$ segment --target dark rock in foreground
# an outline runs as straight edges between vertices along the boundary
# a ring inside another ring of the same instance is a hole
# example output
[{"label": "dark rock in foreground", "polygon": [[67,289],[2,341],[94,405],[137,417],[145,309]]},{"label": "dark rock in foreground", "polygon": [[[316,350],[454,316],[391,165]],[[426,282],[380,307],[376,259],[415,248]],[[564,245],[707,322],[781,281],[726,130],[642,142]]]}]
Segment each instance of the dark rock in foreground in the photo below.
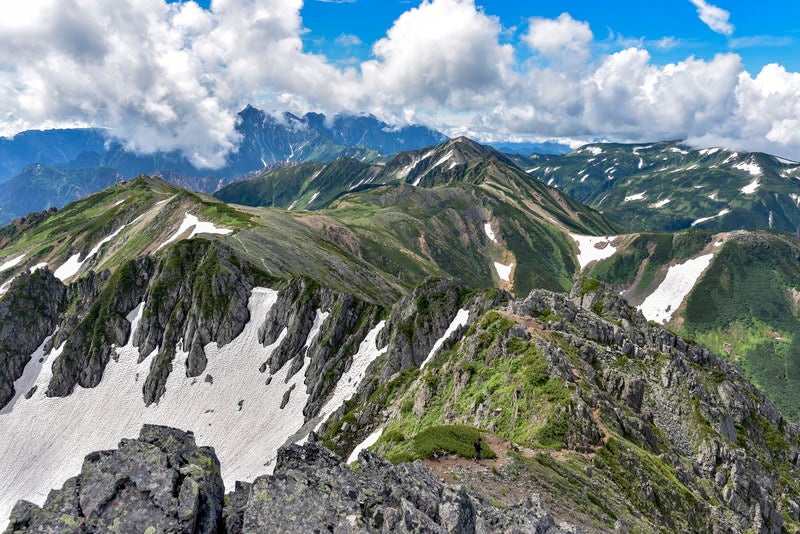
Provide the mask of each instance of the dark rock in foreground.
[{"label": "dark rock in foreground", "polygon": [[192,434],[167,427],[144,425],[137,440],[123,439],[117,450],[94,452],[86,457],[80,475],[67,480],[61,490],[52,490],[42,508],[25,501],[19,501],[12,511],[6,533],[25,532],[61,533],[66,532],[135,532],[153,534],[160,532],[214,533],[219,531],[224,493],[219,462],[211,447],[197,447]]},{"label": "dark rock in foreground", "polygon": [[500,509],[463,487],[446,486],[419,462],[394,466],[368,450],[360,454],[358,471],[349,467],[336,455],[317,443],[280,448],[274,475],[260,477],[251,484],[239,483],[225,501],[219,463],[211,447],[197,447],[192,434],[167,427],[144,425],[138,439],[124,439],[116,450],[95,452],[86,456],[81,474],[68,480],[60,490],[53,490],[42,507],[20,500],[12,511],[6,534],[28,532],[47,533],[132,532],[152,534],[164,532],[190,533],[343,532],[486,533],[490,532],[555,534],[578,531],[557,526],[535,494],[516,506]]},{"label": "dark rock in foreground", "polygon": [[226,526],[229,533],[248,532],[361,532],[474,533],[495,532],[518,533],[544,533],[577,532],[574,528],[567,530],[558,527],[537,496],[533,495],[516,506],[500,509],[465,488],[445,485],[419,462],[394,466],[373,453],[364,450],[359,456],[359,467],[357,471],[344,464],[341,458],[318,444],[286,447],[279,451],[274,475],[257,478],[251,486],[241,485],[228,499]]}]

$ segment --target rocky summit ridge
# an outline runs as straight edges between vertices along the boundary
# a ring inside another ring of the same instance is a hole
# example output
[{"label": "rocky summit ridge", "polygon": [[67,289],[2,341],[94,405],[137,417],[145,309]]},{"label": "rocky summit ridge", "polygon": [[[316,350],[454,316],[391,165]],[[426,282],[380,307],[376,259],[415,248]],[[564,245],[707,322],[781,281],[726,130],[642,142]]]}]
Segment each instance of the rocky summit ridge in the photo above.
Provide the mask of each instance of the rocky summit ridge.
[{"label": "rocky summit ridge", "polygon": [[539,532],[555,534],[580,531],[574,527],[558,527],[535,494],[513,507],[499,508],[464,486],[446,486],[419,462],[394,466],[368,450],[360,453],[358,470],[344,464],[342,458],[316,443],[280,448],[274,474],[260,477],[251,483],[237,484],[235,491],[224,496],[218,461],[212,448],[197,446],[193,435],[173,428],[145,425],[137,439],[124,439],[117,449],[92,453],[85,458],[80,475],[68,480],[61,489],[52,491],[42,507],[21,500],[13,510],[6,534],[29,532],[137,532],[238,533],[247,532],[349,532],[484,533],[501,531],[511,533]]}]

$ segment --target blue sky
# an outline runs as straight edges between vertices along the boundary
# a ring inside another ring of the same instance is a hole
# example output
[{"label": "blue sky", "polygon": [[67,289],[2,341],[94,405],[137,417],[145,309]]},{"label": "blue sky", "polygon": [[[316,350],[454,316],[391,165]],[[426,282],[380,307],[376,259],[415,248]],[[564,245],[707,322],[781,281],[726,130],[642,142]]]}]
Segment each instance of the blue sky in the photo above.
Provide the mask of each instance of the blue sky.
[{"label": "blue sky", "polygon": [[800,1],[685,0],[608,2],[565,0],[558,2],[478,0],[204,0],[30,0],[0,4],[0,136],[30,129],[75,126],[103,126],[133,151],[181,150],[197,165],[215,167],[237,146],[236,113],[248,104],[273,112],[371,113],[392,124],[422,123],[450,135],[467,135],[481,141],[557,141],[575,145],[596,140],[631,142],[683,139],[695,146],[724,146],[738,150],[761,150],[800,161]]},{"label": "blue sky", "polygon": [[[476,2],[487,14],[497,16],[509,33],[509,41],[518,43],[530,17],[555,18],[567,11],[574,19],[588,22],[598,41],[596,45],[598,53],[618,50],[633,43],[640,43],[651,51],[656,62],[663,63],[679,61],[691,55],[708,59],[721,52],[733,51],[741,56],[748,71],[755,74],[766,64],[777,62],[794,71],[800,70],[800,2],[794,0],[732,1],[721,0],[714,3],[729,12],[734,31],[731,36],[715,33],[697,16],[697,8],[687,0],[651,1],[616,0],[612,2],[564,0],[558,2],[493,0]],[[357,0],[349,2],[311,0],[305,2],[302,11],[304,25],[309,31],[303,40],[309,49],[342,60],[354,55],[363,59],[369,55],[371,44],[384,36],[386,31],[401,14],[419,3],[402,0]],[[361,39],[361,46],[342,47],[335,42],[340,35],[353,35]]]}]

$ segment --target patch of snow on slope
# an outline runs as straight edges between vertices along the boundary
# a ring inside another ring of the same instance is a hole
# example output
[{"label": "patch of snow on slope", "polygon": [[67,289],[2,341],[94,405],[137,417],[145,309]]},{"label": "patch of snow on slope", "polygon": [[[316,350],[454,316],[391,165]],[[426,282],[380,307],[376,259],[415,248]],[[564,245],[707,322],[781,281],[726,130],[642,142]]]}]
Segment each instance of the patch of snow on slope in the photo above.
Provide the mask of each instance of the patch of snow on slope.
[{"label": "patch of snow on slope", "polygon": [[648,145],[644,146],[637,146],[632,149],[633,154],[639,154],[637,153],[641,150],[645,150],[653,147],[655,145]]},{"label": "patch of snow on slope", "polygon": [[36,384],[36,380],[47,360],[48,355],[44,353],[45,347],[55,334],[47,336],[37,349],[32,353],[29,361],[25,366],[22,375],[14,383],[14,395],[10,401],[0,410],[0,414],[6,414],[12,412],[17,401],[31,389]]},{"label": "patch of snow on slope", "polygon": [[638,169],[642,169],[645,165],[644,161],[640,156],[638,164]]},{"label": "patch of snow on slope", "polygon": [[594,146],[586,146],[580,151],[585,152],[589,152],[593,154],[595,156],[597,156],[603,153],[603,151],[600,147]]},{"label": "patch of snow on slope", "polygon": [[[85,455],[93,451],[114,448],[122,437],[135,437],[144,423],[161,424],[194,431],[198,445],[213,445],[221,462],[224,481],[230,490],[236,480],[252,481],[256,476],[271,472],[277,449],[302,426],[304,409],[308,396],[304,382],[309,359],[306,355],[303,369],[289,378],[290,361],[273,375],[267,386],[268,374],[258,371],[285,337],[286,331],[271,345],[265,348],[258,340],[258,329],[279,295],[271,289],[254,288],[248,303],[251,319],[237,338],[221,348],[214,341],[204,347],[209,362],[204,373],[214,379],[207,383],[203,377],[186,377],[187,352],[177,351],[164,395],[155,406],[145,407],[142,397],[142,382],[148,374],[155,351],[138,365],[139,350],[132,345],[133,334],[125,347],[116,348],[118,359],[109,361],[99,386],[89,389],[79,387],[67,398],[51,398],[44,395],[53,372],[49,363],[59,355],[61,347],[51,353],[36,382],[38,389],[30,399],[20,398],[11,413],[0,415],[0,517],[6,518],[15,502],[21,497],[41,505],[51,488],[61,487],[64,481],[79,472]],[[305,345],[312,343],[327,315],[319,311]],[[132,334],[137,330],[143,307],[139,305],[129,316]],[[283,394],[294,386],[285,408],[280,408]]]},{"label": "patch of snow on slope", "polygon": [[186,212],[183,220],[177,231],[159,246],[156,250],[157,251],[176,240],[185,232],[190,228],[194,228],[187,239],[191,239],[200,233],[226,235],[232,233],[232,229],[221,228],[217,227],[213,223],[200,221],[196,216]]},{"label": "patch of snow on slope", "polygon": [[494,266],[497,272],[499,278],[506,282],[510,282],[510,277],[511,271],[513,267],[513,263],[506,265],[502,264],[498,262],[494,262]]},{"label": "patch of snow on slope", "polygon": [[713,148],[709,148],[701,149],[698,151],[700,155],[705,156],[706,156],[712,155],[720,151],[722,149],[719,147],[711,147]]},{"label": "patch of snow on slope", "polygon": [[63,282],[64,281],[78,273],[83,264],[98,253],[103,245],[116,237],[127,225],[122,225],[110,235],[104,238],[93,247],[87,254],[83,260],[80,260],[80,254],[75,254],[72,256],[54,272],[54,276]]},{"label": "patch of snow on slope", "polygon": [[644,200],[645,198],[646,192],[641,192],[643,193],[639,193],[625,197],[623,202],[637,201]]},{"label": "patch of snow on slope", "polygon": [[739,156],[738,152],[732,152],[731,155],[722,162],[722,165],[729,163],[731,161],[735,160]]},{"label": "patch of snow on slope", "polygon": [[454,152],[455,151],[451,150],[443,156],[432,165],[429,170],[433,169],[434,168],[451,159],[454,155]]},{"label": "patch of snow on slope", "polygon": [[[593,261],[599,261],[610,257],[616,252],[616,248],[610,244],[618,236],[587,236],[575,234],[569,234],[577,244],[579,249],[578,259],[581,270]],[[597,247],[604,244],[604,247]]]},{"label": "patch of snow on slope", "polygon": [[718,192],[711,193],[713,194],[708,195],[708,198],[715,201],[717,200]]},{"label": "patch of snow on slope", "polygon": [[700,276],[710,264],[714,254],[710,254],[688,260],[681,264],[670,267],[664,280],[654,292],[646,298],[639,308],[647,319],[662,323],[669,320],[691,290]]},{"label": "patch of snow on slope", "polygon": [[685,155],[689,153],[688,151],[680,149],[681,148],[675,147],[670,147],[669,150],[670,152],[679,153],[683,155]]},{"label": "patch of snow on slope", "polygon": [[39,263],[29,268],[29,272],[32,273],[40,269],[46,268],[49,264],[42,262],[44,263]]},{"label": "patch of snow on slope", "polygon": [[740,191],[744,194],[753,194],[760,186],[761,185],[759,180],[755,179],[754,181],[747,185],[741,188]]},{"label": "patch of snow on slope", "polygon": [[732,166],[733,168],[741,170],[749,173],[754,176],[758,176],[763,174],[763,169],[755,162],[750,161],[748,162],[741,162]]},{"label": "patch of snow on slope", "polygon": [[484,230],[487,236],[492,242],[497,243],[498,243],[498,241],[493,231],[489,222],[484,223]]},{"label": "patch of snow on slope", "polygon": [[0,272],[3,272],[12,268],[16,266],[22,262],[25,257],[25,253],[8,260],[0,265]]},{"label": "patch of snow on slope", "polygon": [[798,162],[775,156],[774,158],[779,162],[786,165],[796,165]]},{"label": "patch of snow on slope", "polygon": [[448,340],[457,329],[466,325],[469,318],[469,310],[460,308],[456,315],[442,336],[434,344],[426,358],[421,364],[420,369],[422,369],[431,361],[445,341]]},{"label": "patch of snow on slope", "polygon": [[319,196],[320,192],[318,191],[314,193],[306,205],[307,206],[314,202],[315,199]]},{"label": "patch of snow on slope", "polygon": [[358,460],[358,456],[361,451],[370,447],[376,443],[381,436],[383,431],[383,427],[380,427],[354,448],[347,460],[347,463],[350,464]]},{"label": "patch of snow on slope", "polygon": [[790,193],[790,199],[793,200],[796,206],[796,207],[800,208],[800,195],[794,193]]},{"label": "patch of snow on slope", "polygon": [[712,216],[700,218],[692,222],[691,225],[693,227],[704,222],[723,216],[730,212],[730,209],[727,208],[722,210],[717,214]]},{"label": "patch of snow on slope", "polygon": [[654,203],[649,205],[649,207],[654,208],[661,208],[670,203],[671,199],[667,198]]},{"label": "patch of snow on slope", "polygon": [[318,416],[320,420],[315,430],[319,429],[329,416],[337,410],[355,394],[366,373],[367,368],[377,357],[386,352],[388,346],[381,349],[377,348],[377,337],[385,326],[386,321],[380,321],[366,336],[361,343],[357,352],[353,357],[350,367],[340,378],[331,397],[322,407]]}]

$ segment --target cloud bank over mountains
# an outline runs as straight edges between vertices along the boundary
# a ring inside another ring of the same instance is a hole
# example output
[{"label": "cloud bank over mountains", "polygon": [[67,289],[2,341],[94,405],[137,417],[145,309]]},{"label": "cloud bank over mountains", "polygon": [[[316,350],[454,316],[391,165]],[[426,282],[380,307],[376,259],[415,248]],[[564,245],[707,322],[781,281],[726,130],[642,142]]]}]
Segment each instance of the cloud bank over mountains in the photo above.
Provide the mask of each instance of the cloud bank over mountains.
[{"label": "cloud bank over mountains", "polygon": [[[421,122],[452,134],[468,134],[484,140],[561,138],[633,141],[684,139],[706,145],[722,144],[735,149],[764,150],[800,160],[800,74],[771,63],[753,76],[744,69],[740,56],[726,52],[707,60],[690,57],[675,63],[657,66],[642,45],[602,54],[589,24],[565,13],[554,19],[532,17],[520,28],[508,28],[472,0],[427,0],[403,13],[372,47],[372,57],[346,67],[303,49],[302,0],[213,0],[208,11],[191,2],[167,4],[162,0],[30,0],[0,3],[0,135],[10,135],[25,129],[76,125],[106,126],[131,149],[142,152],[181,149],[197,166],[218,166],[237,143],[236,112],[249,102],[268,109],[371,112],[390,122]],[[729,36],[735,32],[727,12],[702,0],[690,0],[711,30]],[[518,41],[509,39],[510,32],[520,32]]]}]

